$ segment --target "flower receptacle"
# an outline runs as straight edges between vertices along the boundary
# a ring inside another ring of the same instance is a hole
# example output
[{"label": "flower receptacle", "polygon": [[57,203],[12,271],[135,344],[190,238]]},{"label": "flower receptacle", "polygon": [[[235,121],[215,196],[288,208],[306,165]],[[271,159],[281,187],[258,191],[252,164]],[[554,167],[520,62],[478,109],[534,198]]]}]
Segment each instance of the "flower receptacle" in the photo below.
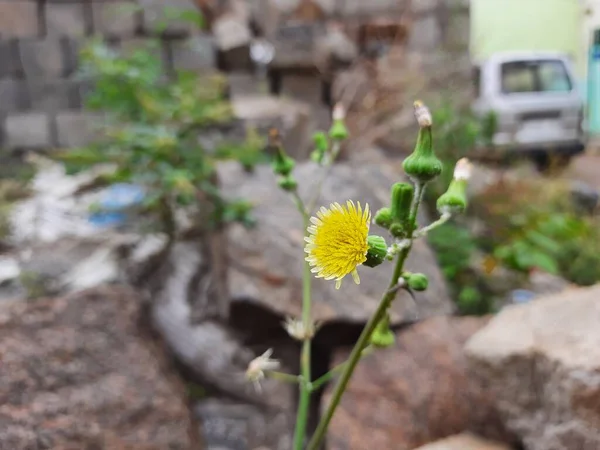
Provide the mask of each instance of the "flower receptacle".
[{"label": "flower receptacle", "polygon": [[374,347],[383,348],[387,348],[395,344],[395,336],[393,332],[390,328],[390,320],[389,313],[386,313],[385,317],[378,323],[370,338],[370,342]]},{"label": "flower receptacle", "polygon": [[467,186],[467,181],[462,179],[455,179],[451,181],[446,192],[438,198],[436,205],[439,212],[443,214],[446,213],[462,213],[466,208],[468,203],[467,200],[466,190]]},{"label": "flower receptacle", "polygon": [[362,264],[370,268],[375,267],[383,263],[386,259],[388,251],[387,243],[383,237],[375,235],[371,235],[367,237],[368,248],[366,258],[368,259]]}]

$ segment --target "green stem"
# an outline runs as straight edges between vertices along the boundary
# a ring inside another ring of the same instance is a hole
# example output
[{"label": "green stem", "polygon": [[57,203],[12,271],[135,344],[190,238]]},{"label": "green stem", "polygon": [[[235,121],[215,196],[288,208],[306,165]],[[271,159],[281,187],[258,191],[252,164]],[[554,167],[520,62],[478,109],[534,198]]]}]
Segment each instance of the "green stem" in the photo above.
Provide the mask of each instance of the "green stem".
[{"label": "green stem", "polygon": [[[311,341],[308,339],[304,339],[302,346],[300,362],[302,382],[299,387],[300,391],[294,436],[294,450],[302,450],[306,435],[306,428],[310,403],[311,385]],[[311,286],[312,278],[311,269],[309,263],[305,261],[303,268],[303,288],[302,311],[302,318],[305,329],[309,328],[311,320]],[[303,224],[306,235],[309,224],[309,214],[303,206]]]},{"label": "green stem", "polygon": [[417,238],[425,236],[431,231],[447,222],[453,216],[449,213],[443,213],[438,220],[423,228],[414,232],[413,238]]},{"label": "green stem", "polygon": [[[323,375],[311,383],[311,391],[313,392],[318,390],[322,386],[331,380],[335,376],[345,368],[347,364],[347,361],[343,361],[345,362],[339,364]],[[366,356],[371,353],[370,351],[371,347],[367,347],[362,351],[361,356],[362,357]]]},{"label": "green stem", "polygon": [[301,383],[302,381],[300,376],[294,375],[282,372],[272,371],[268,371],[267,374],[269,377],[280,381],[292,383]]},{"label": "green stem", "polygon": [[[377,309],[363,330],[348,359],[347,364],[342,373],[340,379],[333,392],[331,400],[315,431],[315,432],[308,444],[307,450],[317,450],[324,439],[329,425],[345,391],[356,366],[360,359],[363,350],[369,344],[369,340],[378,323],[382,320],[389,308],[396,295],[398,283],[403,271],[404,264],[412,247],[412,243],[401,250],[398,255],[394,271],[388,288],[382,298]],[[410,223],[415,224],[418,211],[423,195],[425,185],[418,183],[415,190],[415,195],[413,205],[410,216]],[[413,231],[415,227],[414,225],[409,231],[408,239],[412,240]]]},{"label": "green stem", "polygon": [[402,273],[404,263],[411,247],[407,247],[400,252],[390,284],[377,309],[363,330],[350,355],[339,380],[333,392],[330,404],[321,419],[314,434],[307,447],[307,450],[317,450],[324,438],[331,420],[357,364],[360,359],[363,350],[369,343],[370,337],[377,325],[383,318],[396,294],[395,288]]},{"label": "green stem", "polygon": [[325,180],[331,171],[334,162],[339,154],[341,147],[341,143],[338,141],[334,141],[327,163],[324,168],[322,175],[317,184],[313,194],[307,204],[308,206],[308,212],[311,213],[314,209],[321,193],[322,186]]},{"label": "green stem", "polygon": [[423,197],[425,184],[420,182],[416,182],[415,187],[414,196],[414,200],[412,205],[410,214],[409,223],[412,224],[412,228],[410,232],[411,236],[409,237],[412,238],[412,232],[416,229],[417,225],[417,217],[419,208]]}]

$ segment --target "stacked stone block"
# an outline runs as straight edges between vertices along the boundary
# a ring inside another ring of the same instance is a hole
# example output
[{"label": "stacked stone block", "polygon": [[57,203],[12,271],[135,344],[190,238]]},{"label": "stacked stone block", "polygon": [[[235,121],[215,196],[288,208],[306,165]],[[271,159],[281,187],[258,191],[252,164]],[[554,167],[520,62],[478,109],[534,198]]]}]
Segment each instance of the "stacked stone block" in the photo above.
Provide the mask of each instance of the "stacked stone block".
[{"label": "stacked stone block", "polygon": [[[249,48],[253,38],[259,34],[274,44],[276,52],[269,69],[271,93],[310,103],[318,127],[326,127],[329,114],[329,86],[334,84],[339,68],[329,66],[327,57],[337,52],[347,64],[381,45],[382,32],[398,36],[394,29],[405,30],[404,43],[408,51],[420,54],[426,59],[448,48],[467,56],[469,14],[466,0],[0,0],[0,149],[11,150],[48,149],[81,145],[94,134],[91,129],[99,117],[83,110],[85,93],[90,87],[90,81],[84,82],[77,75],[79,48],[91,37],[101,36],[115,48],[127,51],[145,46],[150,39],[159,39],[161,56],[168,72],[177,69],[203,71],[217,68],[229,72],[232,83],[231,92],[241,95],[263,93],[251,72]],[[191,22],[171,19],[164,7],[180,11],[198,11],[198,5],[204,6],[212,33],[199,31]],[[368,31],[375,28],[374,39]]]},{"label": "stacked stone block", "polygon": [[[89,38],[102,37],[117,48],[134,48],[147,44],[149,40],[159,39],[162,56],[167,71],[177,68],[196,70],[214,69],[216,60],[212,38],[199,30],[189,21],[166,20],[164,8],[181,11],[198,11],[192,0],[0,0],[0,148],[4,151],[36,150],[78,146],[86,143],[93,135],[93,129],[100,116],[83,111],[85,93],[89,88],[91,82],[80,79],[77,72],[80,48]],[[168,23],[168,27],[160,27],[162,22]]]}]

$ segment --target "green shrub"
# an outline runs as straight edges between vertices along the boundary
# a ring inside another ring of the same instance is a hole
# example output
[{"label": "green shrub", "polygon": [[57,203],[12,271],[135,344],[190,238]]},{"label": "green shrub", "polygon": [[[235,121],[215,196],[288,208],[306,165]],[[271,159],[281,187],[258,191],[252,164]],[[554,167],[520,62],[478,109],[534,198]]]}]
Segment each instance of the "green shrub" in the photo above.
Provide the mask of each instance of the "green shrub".
[{"label": "green shrub", "polygon": [[218,131],[232,121],[232,110],[225,98],[225,80],[220,76],[178,71],[171,77],[166,76],[157,50],[153,45],[125,54],[116,53],[100,41],[93,41],[82,52],[82,76],[93,81],[93,89],[87,100],[88,109],[101,111],[104,117],[97,141],[86,147],[59,153],[57,158],[64,162],[69,172],[73,173],[100,164],[112,164],[116,169],[103,179],[108,184],[122,182],[141,184],[146,192],[145,205],[146,212],[156,214],[162,229],[172,236],[175,232],[174,209],[182,207],[196,207],[199,225],[217,226],[231,220],[251,223],[248,217],[249,207],[245,202],[227,200],[219,189],[215,166],[216,162],[223,159],[236,159],[248,170],[263,160],[263,143],[255,133],[242,143],[222,142],[214,148],[208,148],[200,143],[199,136],[209,129]]}]

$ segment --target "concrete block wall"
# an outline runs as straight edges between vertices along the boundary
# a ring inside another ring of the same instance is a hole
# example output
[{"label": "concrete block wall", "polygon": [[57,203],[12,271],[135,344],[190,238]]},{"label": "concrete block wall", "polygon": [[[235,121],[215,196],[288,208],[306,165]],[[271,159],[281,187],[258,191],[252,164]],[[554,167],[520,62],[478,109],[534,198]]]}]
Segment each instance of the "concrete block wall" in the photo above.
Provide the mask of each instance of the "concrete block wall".
[{"label": "concrete block wall", "polygon": [[[160,39],[160,51],[167,71],[178,68],[197,71],[217,68],[230,72],[231,92],[241,95],[261,92],[250,72],[248,50],[253,34],[263,36],[274,44],[276,52],[270,71],[275,75],[270,92],[309,103],[320,127],[326,127],[329,114],[327,84],[332,82],[332,73],[324,74],[319,61],[319,51],[326,39],[339,43],[331,34],[332,24],[343,31],[345,41],[341,48],[359,53],[368,50],[369,35],[363,31],[369,26],[385,24],[407,28],[406,49],[427,56],[451,47],[467,55],[469,13],[467,0],[161,0],[0,0],[0,149],[7,151],[80,146],[93,136],[93,124],[99,117],[83,111],[83,97],[91,84],[77,78],[78,53],[84,41],[95,36],[102,36],[117,49],[135,49],[156,38]],[[173,20],[165,16],[164,7],[184,11],[197,11],[197,3],[213,9],[207,12],[213,33],[201,32],[190,22]],[[169,24],[158,33],[157,27],[163,23]]]},{"label": "concrete block wall", "polygon": [[81,46],[88,38],[101,36],[118,48],[134,48],[157,38],[161,41],[161,52],[167,70],[177,67],[193,70],[215,69],[216,59],[212,37],[199,31],[190,22],[169,20],[167,29],[156,28],[165,20],[164,7],[184,11],[198,11],[192,0],[0,0],[0,150],[10,151],[48,149],[81,145],[90,140],[97,116],[83,111],[83,98],[90,85],[77,77],[78,57]]}]

